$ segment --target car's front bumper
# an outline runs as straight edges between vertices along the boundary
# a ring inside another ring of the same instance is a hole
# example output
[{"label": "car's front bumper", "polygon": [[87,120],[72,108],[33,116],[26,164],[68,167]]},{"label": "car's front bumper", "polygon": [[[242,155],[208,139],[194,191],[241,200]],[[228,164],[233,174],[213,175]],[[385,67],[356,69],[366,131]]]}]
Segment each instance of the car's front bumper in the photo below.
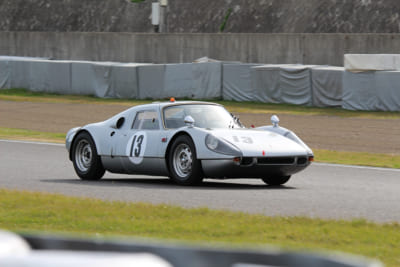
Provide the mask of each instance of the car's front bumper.
[{"label": "car's front bumper", "polygon": [[310,165],[310,160],[313,156],[308,156],[304,156],[268,158],[243,158],[239,161],[232,159],[228,159],[218,160],[214,159],[210,160],[202,160],[202,166],[205,177],[212,178],[263,178],[277,176],[289,176],[303,170]]}]

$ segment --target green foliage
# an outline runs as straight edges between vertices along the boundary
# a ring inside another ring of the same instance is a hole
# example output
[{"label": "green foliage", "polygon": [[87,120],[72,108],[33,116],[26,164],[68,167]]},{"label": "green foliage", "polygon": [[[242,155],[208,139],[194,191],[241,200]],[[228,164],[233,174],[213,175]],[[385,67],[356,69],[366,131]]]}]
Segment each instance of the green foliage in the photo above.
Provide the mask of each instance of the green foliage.
[{"label": "green foliage", "polygon": [[132,3],[140,3],[146,1],[144,0],[131,0]]},{"label": "green foliage", "polygon": [[87,236],[113,236],[138,237],[164,239],[210,244],[223,242],[231,246],[250,247],[272,245],[293,249],[320,251],[327,250],[358,254],[379,259],[389,266],[398,266],[400,259],[400,227],[398,223],[386,224],[378,224],[359,219],[350,221],[313,219],[298,217],[271,217],[235,212],[212,210],[205,208],[187,209],[169,205],[155,205],[143,203],[109,202],[92,199],[61,196],[62,195],[13,191],[0,189],[0,228],[15,231],[40,231],[64,233]]},{"label": "green foliage", "polygon": [[221,25],[220,26],[220,32],[223,32],[224,30],[228,20],[232,12],[232,8],[229,8],[227,12]]}]

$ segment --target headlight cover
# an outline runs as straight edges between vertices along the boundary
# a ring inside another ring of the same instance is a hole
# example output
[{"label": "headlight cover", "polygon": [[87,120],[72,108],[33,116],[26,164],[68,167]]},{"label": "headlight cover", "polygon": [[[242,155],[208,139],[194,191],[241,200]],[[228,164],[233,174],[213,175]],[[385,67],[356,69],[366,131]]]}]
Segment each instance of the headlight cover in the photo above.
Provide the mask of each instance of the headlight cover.
[{"label": "headlight cover", "polygon": [[242,154],[240,150],[233,145],[226,141],[218,138],[211,134],[208,134],[205,139],[205,143],[207,148],[214,152],[215,152],[228,155],[237,156],[241,156]]}]

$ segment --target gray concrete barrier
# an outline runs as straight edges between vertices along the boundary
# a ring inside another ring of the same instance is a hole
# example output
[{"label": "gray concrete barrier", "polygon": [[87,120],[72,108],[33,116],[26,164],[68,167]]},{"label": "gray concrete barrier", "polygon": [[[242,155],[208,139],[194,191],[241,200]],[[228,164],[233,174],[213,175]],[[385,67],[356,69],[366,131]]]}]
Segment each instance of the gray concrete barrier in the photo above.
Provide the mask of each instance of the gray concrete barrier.
[{"label": "gray concrete barrier", "polygon": [[225,61],[239,61],[247,63],[290,64],[296,63],[339,66],[343,66],[343,55],[347,53],[373,53],[400,54],[400,34],[276,34],[233,34],[211,33],[193,34],[187,33],[161,34],[139,33],[120,33],[110,32],[106,33],[80,32],[0,32],[0,55],[44,57],[66,60],[79,60],[151,63],[178,63],[191,62],[196,59],[205,56]]}]

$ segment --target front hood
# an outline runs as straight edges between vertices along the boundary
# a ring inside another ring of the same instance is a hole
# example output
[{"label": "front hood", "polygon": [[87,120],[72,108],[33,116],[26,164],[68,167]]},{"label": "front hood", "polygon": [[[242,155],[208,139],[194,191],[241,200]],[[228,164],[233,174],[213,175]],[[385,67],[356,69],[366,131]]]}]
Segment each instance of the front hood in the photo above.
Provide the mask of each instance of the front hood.
[{"label": "front hood", "polygon": [[283,136],[269,131],[262,130],[240,129],[216,129],[209,132],[217,137],[225,140],[239,148],[245,157],[272,156],[272,157],[287,156],[303,156],[308,154],[307,149],[294,141]]}]

